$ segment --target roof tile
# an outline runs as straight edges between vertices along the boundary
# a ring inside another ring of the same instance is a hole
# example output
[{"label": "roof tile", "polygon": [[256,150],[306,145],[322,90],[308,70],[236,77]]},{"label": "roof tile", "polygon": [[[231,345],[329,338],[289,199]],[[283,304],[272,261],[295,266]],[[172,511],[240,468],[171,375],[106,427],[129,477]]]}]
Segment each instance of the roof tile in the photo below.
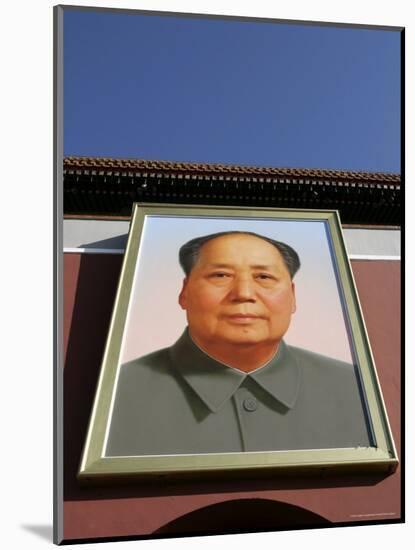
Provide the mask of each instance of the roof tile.
[{"label": "roof tile", "polygon": [[120,159],[104,157],[80,157],[70,156],[64,158],[64,169],[73,170],[88,170],[97,169],[106,172],[116,169],[140,172],[144,170],[154,170],[165,173],[176,174],[187,173],[202,175],[217,174],[232,176],[233,175],[243,175],[248,176],[252,175],[282,177],[282,178],[299,177],[338,180],[348,180],[397,184],[401,182],[400,174],[394,173],[368,172],[334,170],[275,167],[245,166],[241,165],[198,163],[135,159]]}]

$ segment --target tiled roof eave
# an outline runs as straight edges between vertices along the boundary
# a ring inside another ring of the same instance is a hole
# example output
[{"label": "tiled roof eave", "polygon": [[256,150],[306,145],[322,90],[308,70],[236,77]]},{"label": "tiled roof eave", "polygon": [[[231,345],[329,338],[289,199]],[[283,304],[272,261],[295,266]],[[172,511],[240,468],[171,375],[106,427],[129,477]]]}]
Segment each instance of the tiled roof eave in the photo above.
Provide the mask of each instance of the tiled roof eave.
[{"label": "tiled roof eave", "polygon": [[250,177],[267,178],[274,177],[292,179],[313,179],[335,181],[349,181],[398,185],[401,181],[400,175],[392,173],[346,171],[336,170],[249,166],[201,163],[178,162],[136,159],[119,159],[103,157],[72,157],[64,157],[64,170],[79,170],[83,172],[97,171],[102,172],[125,172],[129,173],[154,172],[169,174],[176,174],[235,177]]}]

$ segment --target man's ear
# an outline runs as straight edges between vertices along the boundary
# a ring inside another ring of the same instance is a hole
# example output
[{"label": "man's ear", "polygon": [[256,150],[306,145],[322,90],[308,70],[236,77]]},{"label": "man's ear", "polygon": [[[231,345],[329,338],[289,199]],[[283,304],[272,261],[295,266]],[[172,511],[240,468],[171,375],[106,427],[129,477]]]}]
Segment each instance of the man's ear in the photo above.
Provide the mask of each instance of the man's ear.
[{"label": "man's ear", "polygon": [[293,281],[291,284],[293,300],[292,305],[292,310],[291,312],[293,315],[296,311],[296,301],[295,288],[295,284]]},{"label": "man's ear", "polygon": [[178,302],[182,309],[186,310],[187,308],[187,279],[186,277],[183,281],[182,288],[179,295],[178,300]]}]

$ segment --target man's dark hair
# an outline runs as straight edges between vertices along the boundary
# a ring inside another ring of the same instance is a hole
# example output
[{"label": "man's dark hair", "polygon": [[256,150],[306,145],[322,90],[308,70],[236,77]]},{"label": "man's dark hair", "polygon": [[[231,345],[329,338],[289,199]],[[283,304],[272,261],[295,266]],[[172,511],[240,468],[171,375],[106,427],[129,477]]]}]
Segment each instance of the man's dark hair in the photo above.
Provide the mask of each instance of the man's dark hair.
[{"label": "man's dark hair", "polygon": [[289,272],[292,279],[300,266],[300,260],[296,251],[291,247],[284,243],[256,233],[247,231],[225,231],[195,238],[189,241],[182,246],[179,251],[179,261],[184,272],[188,277],[199,257],[200,251],[203,245],[212,240],[224,236],[238,234],[255,236],[273,245],[280,253]]}]

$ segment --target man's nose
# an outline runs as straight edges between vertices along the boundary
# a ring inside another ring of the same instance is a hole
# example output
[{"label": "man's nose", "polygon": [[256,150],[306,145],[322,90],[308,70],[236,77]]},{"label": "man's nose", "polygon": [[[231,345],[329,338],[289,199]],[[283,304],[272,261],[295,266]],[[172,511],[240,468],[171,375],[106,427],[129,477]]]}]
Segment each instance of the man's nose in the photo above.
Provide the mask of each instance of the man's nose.
[{"label": "man's nose", "polygon": [[255,301],[255,294],[254,281],[248,278],[244,277],[237,278],[236,277],[234,281],[232,286],[231,293],[231,297],[233,300],[244,301],[248,300]]}]

